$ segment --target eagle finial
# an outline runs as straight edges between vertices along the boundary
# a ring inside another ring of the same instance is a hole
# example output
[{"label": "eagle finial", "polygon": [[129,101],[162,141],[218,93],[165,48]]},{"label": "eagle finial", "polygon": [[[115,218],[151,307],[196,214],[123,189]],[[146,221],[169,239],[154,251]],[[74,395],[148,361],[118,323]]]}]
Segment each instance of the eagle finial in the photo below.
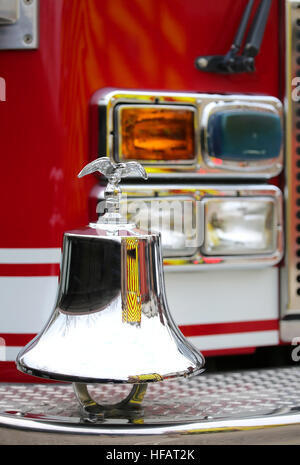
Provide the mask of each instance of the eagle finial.
[{"label": "eagle finial", "polygon": [[148,177],[146,172],[142,165],[137,162],[133,161],[128,162],[124,163],[115,163],[111,161],[108,157],[102,157],[93,161],[87,165],[82,169],[78,175],[78,177],[82,177],[86,175],[97,171],[104,175],[108,179],[109,183],[119,183],[122,177],[126,177],[132,175],[140,176],[145,179]]},{"label": "eagle finial", "polygon": [[127,221],[119,214],[120,208],[121,191],[119,184],[122,178],[132,175],[140,176],[144,179],[148,178],[147,174],[142,165],[134,161],[123,163],[114,163],[107,157],[101,157],[88,164],[82,169],[78,175],[79,178],[97,171],[104,175],[108,180],[108,182],[104,193],[105,201],[105,206],[104,215],[98,219],[98,223],[123,223]]}]

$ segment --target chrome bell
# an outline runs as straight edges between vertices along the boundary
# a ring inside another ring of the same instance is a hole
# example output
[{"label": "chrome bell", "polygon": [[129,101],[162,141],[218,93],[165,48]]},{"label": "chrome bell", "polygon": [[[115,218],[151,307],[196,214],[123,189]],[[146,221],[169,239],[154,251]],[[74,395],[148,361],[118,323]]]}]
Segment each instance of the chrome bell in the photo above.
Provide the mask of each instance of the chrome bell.
[{"label": "chrome bell", "polygon": [[106,208],[98,222],[83,228],[65,233],[60,283],[56,306],[45,328],[18,354],[17,363],[19,370],[35,376],[74,383],[75,393],[85,413],[100,414],[104,409],[91,399],[87,389],[86,383],[128,383],[134,385],[130,395],[116,407],[139,405],[145,392],[147,383],[201,373],[204,362],[203,356],[184,338],[171,317],[166,300],[163,272],[160,235],[145,233],[137,229],[134,224],[128,224],[119,211],[121,192],[118,184],[122,177],[133,174],[147,176],[142,166],[135,162],[114,164],[104,157],[89,164],[79,173],[80,177],[98,170],[109,179],[105,193]]}]

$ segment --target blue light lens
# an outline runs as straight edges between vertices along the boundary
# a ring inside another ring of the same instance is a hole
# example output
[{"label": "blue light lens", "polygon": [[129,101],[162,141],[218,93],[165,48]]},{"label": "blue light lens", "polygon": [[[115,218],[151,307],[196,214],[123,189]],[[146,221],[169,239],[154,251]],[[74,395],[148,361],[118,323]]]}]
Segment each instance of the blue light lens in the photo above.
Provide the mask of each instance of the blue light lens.
[{"label": "blue light lens", "polygon": [[279,115],[267,112],[257,111],[233,110],[215,112],[208,120],[208,151],[210,156],[218,158],[222,160],[239,161],[260,161],[275,158],[279,156],[282,142],[282,128]]}]

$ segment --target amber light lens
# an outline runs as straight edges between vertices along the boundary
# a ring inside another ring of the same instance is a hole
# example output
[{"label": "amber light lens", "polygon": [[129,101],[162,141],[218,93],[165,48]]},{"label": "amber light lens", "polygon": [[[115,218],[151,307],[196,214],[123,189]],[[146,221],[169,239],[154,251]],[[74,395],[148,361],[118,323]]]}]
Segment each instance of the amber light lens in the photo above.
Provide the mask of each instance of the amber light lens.
[{"label": "amber light lens", "polygon": [[126,159],[143,160],[147,162],[184,161],[191,161],[195,159],[195,142],[194,113],[193,109],[170,108],[137,106],[119,108],[120,116],[119,120],[120,126],[121,142],[119,148],[119,155],[120,159]]}]

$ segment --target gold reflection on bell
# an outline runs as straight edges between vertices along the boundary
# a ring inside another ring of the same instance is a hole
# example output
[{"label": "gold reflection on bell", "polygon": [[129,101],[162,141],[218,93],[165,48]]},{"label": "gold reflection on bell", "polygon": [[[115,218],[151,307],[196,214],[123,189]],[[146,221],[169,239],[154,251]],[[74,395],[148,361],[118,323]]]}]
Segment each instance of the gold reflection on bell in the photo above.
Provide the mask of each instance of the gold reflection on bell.
[{"label": "gold reflection on bell", "polygon": [[123,249],[122,251],[125,255],[125,260],[122,260],[126,268],[124,275],[122,294],[123,298],[122,301],[122,321],[125,322],[140,325],[141,321],[141,283],[138,257],[139,249],[139,241],[135,238],[126,238],[123,242]]}]

